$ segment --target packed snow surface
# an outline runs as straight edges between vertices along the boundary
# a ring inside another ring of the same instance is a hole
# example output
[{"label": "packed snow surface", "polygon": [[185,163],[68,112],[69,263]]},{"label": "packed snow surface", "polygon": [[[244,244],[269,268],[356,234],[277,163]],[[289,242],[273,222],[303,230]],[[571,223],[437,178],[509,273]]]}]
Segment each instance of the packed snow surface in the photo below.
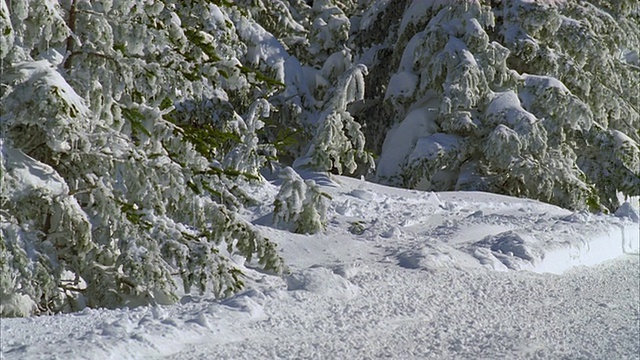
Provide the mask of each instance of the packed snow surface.
[{"label": "packed snow surface", "polygon": [[[78,313],[17,319],[1,319],[2,359],[261,359],[265,358],[362,359],[390,358],[399,359],[497,359],[544,358],[625,359],[636,358],[640,352],[640,281],[638,204],[627,204],[614,216],[575,213],[534,201],[476,192],[427,193],[383,187],[355,179],[308,174],[333,198],[330,223],[321,235],[297,235],[271,227],[271,207],[261,206],[244,213],[271,239],[278,243],[290,269],[284,277],[257,272],[251,264],[239,263],[247,275],[247,290],[227,300],[216,300],[207,295],[185,295],[177,305],[110,310],[90,308]],[[278,189],[270,184],[255,195],[268,204]]]}]

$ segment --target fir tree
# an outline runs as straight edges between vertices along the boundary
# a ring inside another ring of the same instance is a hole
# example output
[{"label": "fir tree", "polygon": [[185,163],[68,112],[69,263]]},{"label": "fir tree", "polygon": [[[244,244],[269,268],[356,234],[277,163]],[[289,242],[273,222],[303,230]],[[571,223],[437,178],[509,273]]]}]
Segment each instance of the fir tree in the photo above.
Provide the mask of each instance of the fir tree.
[{"label": "fir tree", "polygon": [[[413,4],[406,8],[395,37],[400,39],[393,50],[403,53],[395,73],[391,75],[386,94],[386,105],[395,116],[399,124],[386,135],[388,144],[407,142],[412,144],[399,155],[391,145],[383,148],[378,175],[381,181],[404,186],[438,190],[481,190],[537,199],[575,209],[615,209],[618,205],[616,191],[635,196],[640,190],[640,170],[638,166],[640,114],[633,104],[639,101],[636,80],[640,76],[637,63],[639,28],[638,8],[623,0],[617,5],[598,2],[532,2],[515,0],[487,3],[476,1],[465,1],[453,4]],[[406,137],[408,127],[416,129],[410,137]],[[430,129],[422,132],[415,125]]]},{"label": "fir tree", "polygon": [[[39,313],[103,306],[109,307],[155,303],[170,303],[176,300],[175,275],[179,276],[185,292],[209,290],[220,297],[228,295],[243,287],[241,271],[220,252],[221,248],[258,261],[264,268],[278,272],[284,268],[274,246],[234,211],[249,199],[239,184],[259,178],[257,174],[264,161],[255,134],[260,128],[259,116],[268,113],[269,107],[259,100],[242,119],[242,109],[252,103],[254,94],[269,90],[270,85],[242,62],[246,53],[237,34],[244,27],[258,26],[234,8],[219,7],[208,2],[92,2],[77,0],[65,7],[53,2],[14,2],[11,8],[2,7],[2,15],[9,18],[13,31],[3,38],[2,143],[2,206],[3,270],[1,299],[4,315],[25,315],[35,303]],[[198,112],[210,111],[210,117],[197,118]],[[244,155],[245,162],[236,161],[236,154]]]},{"label": "fir tree", "polygon": [[291,167],[287,167],[281,170],[280,177],[283,182],[274,202],[274,209],[273,222],[275,226],[279,226],[293,231],[299,233],[316,233],[324,229],[326,223],[327,213],[327,199],[329,199],[329,195],[321,191],[313,180],[303,180]]}]

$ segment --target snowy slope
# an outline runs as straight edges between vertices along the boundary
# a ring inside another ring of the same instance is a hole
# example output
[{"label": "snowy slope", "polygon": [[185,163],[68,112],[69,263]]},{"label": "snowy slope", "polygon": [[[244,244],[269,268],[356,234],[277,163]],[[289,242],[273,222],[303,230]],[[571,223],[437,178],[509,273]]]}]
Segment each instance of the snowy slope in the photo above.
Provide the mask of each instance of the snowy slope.
[{"label": "snowy slope", "polygon": [[[618,217],[575,213],[538,202],[483,193],[429,193],[390,188],[350,178],[310,175],[333,197],[330,222],[325,232],[315,236],[294,234],[269,227],[271,207],[263,206],[245,213],[271,239],[278,243],[291,272],[282,278],[258,272],[249,264],[241,264],[248,275],[246,292],[221,302],[206,295],[185,295],[179,305],[113,310],[86,310],[80,313],[22,319],[1,319],[2,359],[127,359],[150,358],[190,359],[327,358],[438,358],[634,358],[640,351],[639,233],[636,208],[620,212]],[[258,195],[268,205],[278,189],[267,185]]]}]

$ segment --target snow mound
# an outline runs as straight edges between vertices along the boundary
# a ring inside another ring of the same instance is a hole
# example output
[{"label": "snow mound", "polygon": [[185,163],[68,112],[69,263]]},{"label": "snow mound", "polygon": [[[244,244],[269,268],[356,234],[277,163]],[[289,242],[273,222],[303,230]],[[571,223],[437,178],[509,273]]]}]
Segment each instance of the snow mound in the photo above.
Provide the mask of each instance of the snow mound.
[{"label": "snow mound", "polygon": [[[470,246],[467,251],[472,254],[483,264],[488,264],[495,269],[529,270],[536,272],[547,272],[559,274],[575,266],[587,265],[594,265],[627,254],[637,254],[639,249],[638,224],[630,221],[618,222],[612,219],[605,219],[591,214],[573,214],[552,223],[545,221],[543,226],[535,226],[528,229],[522,228],[488,236]],[[541,227],[548,227],[550,231],[545,231]],[[480,247],[490,251],[479,251]]]},{"label": "snow mound", "polygon": [[618,217],[623,218],[627,218],[636,223],[640,222],[640,216],[637,209],[636,209],[632,206],[630,202],[624,202],[620,207],[615,213],[615,216]]},{"label": "snow mound", "polygon": [[[336,200],[346,196],[351,198],[336,207],[337,212],[333,224],[360,223],[359,234],[379,243],[385,250],[384,256],[394,258],[393,262],[405,269],[432,270],[446,268],[468,268],[483,267],[499,271],[512,270],[527,270],[539,273],[562,273],[576,266],[590,266],[628,254],[639,254],[640,244],[638,214],[631,205],[623,205],[614,216],[569,211],[535,201],[479,192],[449,192],[439,193],[411,191],[370,184],[366,190],[361,182],[346,178],[338,178],[341,186],[327,189]],[[347,216],[347,222],[339,218]]]},{"label": "snow mound", "polygon": [[347,299],[354,298],[358,293],[358,288],[342,275],[324,267],[316,266],[291,275],[287,279],[288,291],[306,291],[311,293],[320,294],[326,297],[335,298],[343,298]]}]

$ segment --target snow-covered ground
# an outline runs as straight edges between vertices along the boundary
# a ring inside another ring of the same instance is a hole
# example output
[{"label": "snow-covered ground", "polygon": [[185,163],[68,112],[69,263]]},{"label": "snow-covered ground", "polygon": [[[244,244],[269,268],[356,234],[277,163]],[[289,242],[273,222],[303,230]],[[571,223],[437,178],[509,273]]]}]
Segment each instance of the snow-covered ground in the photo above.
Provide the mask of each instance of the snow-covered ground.
[{"label": "snow-covered ground", "polygon": [[[270,227],[270,207],[253,208],[245,214],[279,245],[291,271],[284,278],[262,273],[247,264],[240,264],[248,275],[246,291],[222,302],[206,296],[185,295],[178,305],[112,310],[87,309],[79,313],[1,321],[2,359],[253,359],[270,358],[363,359],[391,358],[400,359],[491,359],[504,358],[637,359],[640,352],[640,240],[637,208],[626,207],[615,216],[575,213],[534,201],[482,193],[427,193],[385,187],[350,178],[314,176],[316,181],[333,197],[329,224],[323,235],[297,235]],[[270,204],[278,188],[267,186],[257,195]]]}]

